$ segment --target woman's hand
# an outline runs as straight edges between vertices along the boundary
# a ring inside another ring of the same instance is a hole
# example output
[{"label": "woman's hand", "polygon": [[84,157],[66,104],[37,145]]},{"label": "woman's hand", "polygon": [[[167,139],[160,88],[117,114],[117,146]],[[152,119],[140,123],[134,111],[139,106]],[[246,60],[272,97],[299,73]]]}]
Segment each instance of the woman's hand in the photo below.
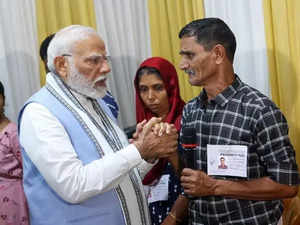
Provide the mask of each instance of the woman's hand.
[{"label": "woman's hand", "polygon": [[137,124],[136,129],[136,130],[132,136],[134,138],[130,139],[129,138],[129,143],[133,143],[134,140],[138,138],[139,134],[143,131],[143,128],[147,121],[145,120],[143,120],[143,121]]}]

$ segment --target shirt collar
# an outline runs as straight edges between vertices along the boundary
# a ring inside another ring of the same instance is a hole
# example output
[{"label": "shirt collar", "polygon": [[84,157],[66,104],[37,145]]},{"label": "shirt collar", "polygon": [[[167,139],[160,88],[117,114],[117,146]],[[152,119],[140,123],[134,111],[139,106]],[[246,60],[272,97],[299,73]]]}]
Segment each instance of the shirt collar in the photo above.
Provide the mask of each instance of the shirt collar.
[{"label": "shirt collar", "polygon": [[237,92],[239,88],[242,84],[242,82],[238,76],[238,75],[235,74],[235,78],[232,84],[229,86],[215,97],[215,98],[208,101],[207,93],[206,93],[205,89],[203,89],[198,97],[198,101],[200,102],[200,107],[203,107],[203,105],[208,104],[214,103],[224,107],[227,103]]}]

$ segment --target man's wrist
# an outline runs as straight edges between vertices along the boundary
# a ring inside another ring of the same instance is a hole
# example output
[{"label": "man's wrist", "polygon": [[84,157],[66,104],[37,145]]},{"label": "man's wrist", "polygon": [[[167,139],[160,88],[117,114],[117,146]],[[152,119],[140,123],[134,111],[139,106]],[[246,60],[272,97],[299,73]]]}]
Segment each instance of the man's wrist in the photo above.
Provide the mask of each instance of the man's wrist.
[{"label": "man's wrist", "polygon": [[143,145],[139,142],[141,141],[139,141],[135,139],[134,139],[132,143],[132,144],[136,145],[135,146],[138,150],[139,152],[140,150],[142,146]]},{"label": "man's wrist", "polygon": [[150,163],[151,163],[155,162],[156,158],[153,158],[145,157],[145,153],[144,150],[145,152],[144,148],[145,148],[141,142],[142,141],[134,141],[132,144],[134,145],[140,154],[141,158],[146,161]]},{"label": "man's wrist", "polygon": [[224,187],[229,184],[226,184],[226,180],[221,180],[215,179],[215,184],[213,192],[214,192],[213,195],[216,196],[223,196],[224,194]]}]

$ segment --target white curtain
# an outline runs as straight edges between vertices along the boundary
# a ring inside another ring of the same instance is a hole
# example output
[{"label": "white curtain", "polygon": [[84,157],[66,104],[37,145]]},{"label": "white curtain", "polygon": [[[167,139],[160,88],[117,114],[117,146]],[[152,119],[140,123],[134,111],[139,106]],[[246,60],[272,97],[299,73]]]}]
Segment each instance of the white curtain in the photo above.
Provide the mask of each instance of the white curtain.
[{"label": "white curtain", "polygon": [[237,49],[234,62],[235,71],[244,82],[259,90],[266,95],[270,97],[267,56],[267,52],[265,36],[263,10],[263,5],[262,0],[253,0],[249,1],[233,0],[219,1],[221,0],[204,0],[205,8],[205,17],[218,17],[226,22],[235,34],[237,41]]},{"label": "white curtain", "polygon": [[94,0],[95,9],[96,13],[97,29],[105,42],[108,53],[112,58],[112,71],[109,77],[108,85],[110,90],[120,106],[119,120],[120,124],[123,128],[134,125],[136,123],[135,116],[135,97],[133,81],[134,79],[135,73],[140,63],[151,55],[150,36],[148,17],[147,2],[146,0],[130,0],[126,1],[122,0],[112,0],[108,1],[98,0]]},{"label": "white curtain", "polygon": [[5,110],[6,114],[12,121],[16,122],[19,110],[26,100],[36,91],[40,88],[39,78],[37,37],[35,9],[35,0],[12,0],[6,1],[0,1],[0,81],[4,84],[6,96],[6,105]]}]

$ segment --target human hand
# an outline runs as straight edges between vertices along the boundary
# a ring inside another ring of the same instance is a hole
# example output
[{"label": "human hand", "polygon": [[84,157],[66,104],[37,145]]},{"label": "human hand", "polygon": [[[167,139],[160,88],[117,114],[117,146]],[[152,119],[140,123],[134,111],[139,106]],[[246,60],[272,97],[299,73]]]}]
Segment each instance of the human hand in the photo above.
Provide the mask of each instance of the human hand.
[{"label": "human hand", "polygon": [[[163,126],[162,130],[166,132],[160,136],[156,135],[153,130],[156,130],[159,134],[160,127],[157,125],[158,127],[154,129],[155,125],[161,123],[161,119],[153,117],[144,125],[142,132],[139,133],[138,138],[133,141],[133,144],[136,146],[140,153],[142,158],[146,160],[160,158],[164,158],[168,157],[174,153],[177,149],[177,140],[178,136],[177,131],[173,130],[172,126],[164,125]],[[168,129],[168,134],[167,131]]]},{"label": "human hand", "polygon": [[181,181],[181,185],[184,189],[184,193],[190,195],[194,197],[199,197],[204,196],[215,195],[215,192],[217,181],[216,179],[210,177],[205,173],[199,170],[195,170],[187,168],[184,168],[182,171],[180,181]]},{"label": "human hand", "polygon": [[133,143],[135,139],[137,139],[140,133],[142,132],[143,128],[147,121],[145,120],[141,121],[143,122],[138,123],[136,127],[136,131],[133,133],[132,138],[133,139],[129,139],[129,143]]},{"label": "human hand", "polygon": [[154,134],[159,135],[157,136],[161,136],[165,134],[171,134],[169,133],[176,132],[177,134],[177,130],[173,124],[170,124],[165,122],[161,122],[156,124],[155,124],[152,130],[153,130]]}]

